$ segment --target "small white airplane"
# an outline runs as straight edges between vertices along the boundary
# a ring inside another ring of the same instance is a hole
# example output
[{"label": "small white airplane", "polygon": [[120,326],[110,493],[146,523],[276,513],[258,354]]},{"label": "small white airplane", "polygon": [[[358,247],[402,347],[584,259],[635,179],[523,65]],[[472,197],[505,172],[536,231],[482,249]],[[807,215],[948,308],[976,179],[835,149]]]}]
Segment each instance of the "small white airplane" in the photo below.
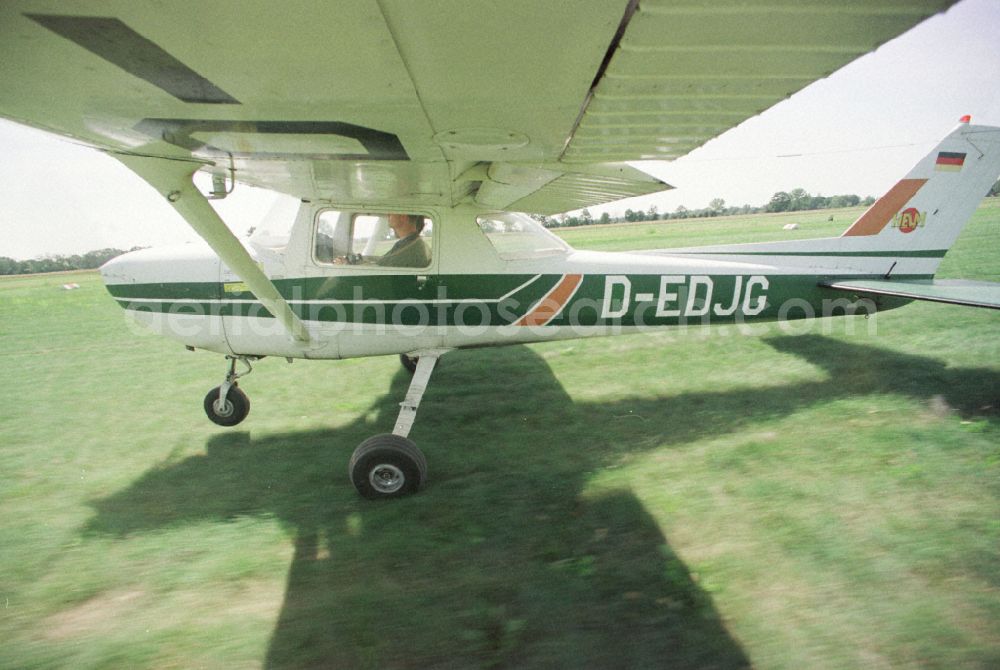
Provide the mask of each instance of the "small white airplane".
[{"label": "small white airplane", "polygon": [[[84,142],[118,159],[154,187],[207,242],[206,248],[149,249],[121,256],[101,268],[108,290],[132,317],[182,344],[227,355],[228,373],[203,401],[209,419],[228,427],[243,421],[250,406],[237,381],[262,356],[319,359],[398,354],[414,376],[393,431],[364,441],[349,460],[350,477],[360,494],[373,499],[415,493],[426,480],[427,460],[408,436],[436,362],[447,350],[633,332],[688,323],[711,324],[820,317],[891,309],[916,299],[1000,308],[1000,285],[933,280],[940,261],[1000,172],[1000,128],[972,125],[967,118],[839,238],[625,253],[577,252],[523,213],[552,214],[671,188],[621,161],[676,158],[951,4],[948,0],[878,0],[862,3],[707,3],[690,0],[484,3],[395,0],[318,4],[305,12],[263,1],[196,3],[167,18],[156,2],[78,2],[57,10],[42,0],[13,0],[0,7],[0,115]],[[230,192],[237,182],[269,188],[301,199],[287,234],[236,239],[208,202]],[[191,181],[198,170],[213,174],[214,192],[203,195]]]}]

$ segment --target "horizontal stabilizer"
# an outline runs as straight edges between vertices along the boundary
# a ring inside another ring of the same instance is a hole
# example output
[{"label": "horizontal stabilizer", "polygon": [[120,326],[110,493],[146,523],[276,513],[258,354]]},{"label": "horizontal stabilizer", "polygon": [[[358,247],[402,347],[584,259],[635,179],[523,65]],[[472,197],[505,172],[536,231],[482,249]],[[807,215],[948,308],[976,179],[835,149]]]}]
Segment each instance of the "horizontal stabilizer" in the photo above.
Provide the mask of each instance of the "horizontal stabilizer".
[{"label": "horizontal stabilizer", "polygon": [[841,280],[820,284],[829,288],[862,294],[883,295],[960,305],[1000,309],[1000,283],[963,280],[937,280],[915,281],[879,280]]}]

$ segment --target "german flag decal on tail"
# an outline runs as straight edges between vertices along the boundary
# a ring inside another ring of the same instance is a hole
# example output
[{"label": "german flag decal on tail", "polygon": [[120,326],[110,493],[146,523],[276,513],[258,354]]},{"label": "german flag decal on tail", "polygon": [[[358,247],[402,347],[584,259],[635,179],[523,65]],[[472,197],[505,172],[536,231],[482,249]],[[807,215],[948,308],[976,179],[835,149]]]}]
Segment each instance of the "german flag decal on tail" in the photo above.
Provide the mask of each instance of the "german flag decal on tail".
[{"label": "german flag decal on tail", "polygon": [[966,153],[946,152],[938,152],[934,170],[939,171],[952,171],[956,172],[961,170],[966,156]]}]

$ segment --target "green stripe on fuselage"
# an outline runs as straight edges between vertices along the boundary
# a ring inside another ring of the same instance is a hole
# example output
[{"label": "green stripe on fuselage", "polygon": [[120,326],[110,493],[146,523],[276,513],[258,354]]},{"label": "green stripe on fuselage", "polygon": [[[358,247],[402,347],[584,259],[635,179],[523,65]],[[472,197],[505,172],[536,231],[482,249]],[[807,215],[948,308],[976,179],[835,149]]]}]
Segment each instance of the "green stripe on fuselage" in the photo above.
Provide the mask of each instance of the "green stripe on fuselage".
[{"label": "green stripe on fuselage", "polygon": [[[846,294],[818,286],[819,281],[832,278],[812,275],[631,275],[585,275],[573,297],[547,326],[589,327],[611,325],[629,327],[667,326],[688,323],[725,323],[840,315],[857,307]],[[316,278],[275,281],[299,318],[314,322],[380,324],[404,326],[435,326],[495,327],[512,325],[528,312],[562,279],[562,275],[429,275],[425,279],[407,275],[377,277]],[[166,284],[114,285],[107,287],[121,305],[128,310],[174,314],[271,318],[271,314],[248,292],[226,293],[224,298],[209,298],[223,293],[221,284]],[[909,301],[886,298],[875,307],[883,310],[899,306]],[[898,279],[928,279],[921,275]]]},{"label": "green stripe on fuselage", "polygon": [[[272,280],[275,286],[285,300],[325,300],[334,301],[371,300],[435,300],[441,288],[446,289],[448,300],[495,300],[527,284],[521,291],[547,292],[558,281],[559,275],[506,274],[502,275],[395,275],[363,275]],[[164,282],[139,284],[111,284],[106,287],[114,298],[125,299],[218,300],[256,299],[250,291],[232,291],[241,283],[185,282]],[[538,281],[530,281],[537,276]]]}]

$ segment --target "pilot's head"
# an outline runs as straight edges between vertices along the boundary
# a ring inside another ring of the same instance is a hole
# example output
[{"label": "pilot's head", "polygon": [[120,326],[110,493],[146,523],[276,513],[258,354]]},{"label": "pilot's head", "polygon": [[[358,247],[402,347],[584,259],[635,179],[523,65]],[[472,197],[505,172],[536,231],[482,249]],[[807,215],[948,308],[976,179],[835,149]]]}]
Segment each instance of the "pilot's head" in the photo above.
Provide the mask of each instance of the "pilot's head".
[{"label": "pilot's head", "polygon": [[401,239],[414,234],[421,232],[425,225],[423,216],[414,214],[400,214],[394,213],[389,215],[389,225],[395,233],[397,237]]}]

